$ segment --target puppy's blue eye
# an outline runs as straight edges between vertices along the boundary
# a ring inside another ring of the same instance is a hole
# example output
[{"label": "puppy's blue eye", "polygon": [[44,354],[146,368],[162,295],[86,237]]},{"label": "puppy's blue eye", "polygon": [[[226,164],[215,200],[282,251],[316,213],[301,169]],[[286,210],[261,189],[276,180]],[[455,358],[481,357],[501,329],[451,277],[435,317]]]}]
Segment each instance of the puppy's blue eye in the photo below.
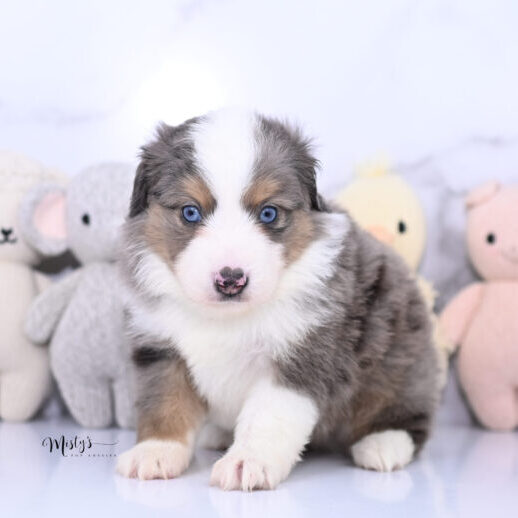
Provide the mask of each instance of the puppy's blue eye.
[{"label": "puppy's blue eye", "polygon": [[201,214],[199,210],[196,206],[190,205],[182,208],[182,214],[184,218],[187,222],[194,223],[201,221]]},{"label": "puppy's blue eye", "polygon": [[263,223],[268,224],[273,222],[277,217],[277,209],[271,206],[267,206],[262,209],[262,210],[260,214],[260,221]]}]

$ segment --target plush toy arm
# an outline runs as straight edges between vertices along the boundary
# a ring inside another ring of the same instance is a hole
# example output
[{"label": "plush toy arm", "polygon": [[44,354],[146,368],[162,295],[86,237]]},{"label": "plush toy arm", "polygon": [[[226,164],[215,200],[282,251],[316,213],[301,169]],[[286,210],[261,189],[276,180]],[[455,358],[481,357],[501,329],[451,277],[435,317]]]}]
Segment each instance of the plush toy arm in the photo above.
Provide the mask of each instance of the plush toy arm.
[{"label": "plush toy arm", "polygon": [[483,283],[476,283],[469,286],[459,293],[445,308],[442,312],[439,320],[441,332],[445,338],[454,349],[460,345],[476,310],[482,298]]},{"label": "plush toy arm", "polygon": [[36,271],[34,271],[34,276],[36,287],[37,293],[39,294],[41,293],[52,285],[52,282],[49,276],[48,276]]},{"label": "plush toy arm", "polygon": [[35,299],[30,306],[26,317],[24,329],[27,336],[34,343],[42,344],[49,341],[60,319],[76,288],[82,272],[78,270],[70,274],[63,279],[50,286],[39,295]]}]

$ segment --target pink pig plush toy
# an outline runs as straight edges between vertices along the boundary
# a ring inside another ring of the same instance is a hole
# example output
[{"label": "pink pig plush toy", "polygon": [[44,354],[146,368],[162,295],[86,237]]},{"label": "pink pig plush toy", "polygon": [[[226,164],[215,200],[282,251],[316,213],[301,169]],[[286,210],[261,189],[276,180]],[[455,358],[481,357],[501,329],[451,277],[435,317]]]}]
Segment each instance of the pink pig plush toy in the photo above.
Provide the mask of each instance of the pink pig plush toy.
[{"label": "pink pig plush toy", "polygon": [[512,430],[518,426],[518,186],[501,187],[497,182],[491,182],[473,190],[466,199],[467,215],[467,244],[471,261],[478,273],[486,281],[471,284],[458,294],[443,311],[440,320],[444,335],[454,346],[460,346],[458,361],[459,379],[477,419],[488,428],[496,430]]}]

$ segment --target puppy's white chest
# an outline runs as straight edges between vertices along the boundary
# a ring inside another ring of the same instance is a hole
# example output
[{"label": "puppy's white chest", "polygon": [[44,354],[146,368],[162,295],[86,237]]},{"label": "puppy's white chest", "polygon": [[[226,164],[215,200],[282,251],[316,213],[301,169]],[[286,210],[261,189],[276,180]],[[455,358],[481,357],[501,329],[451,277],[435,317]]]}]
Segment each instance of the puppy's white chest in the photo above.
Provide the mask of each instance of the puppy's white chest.
[{"label": "puppy's white chest", "polygon": [[171,340],[187,363],[197,389],[206,400],[209,407],[209,416],[214,423],[225,429],[232,430],[244,402],[252,387],[262,378],[272,378],[272,350],[265,345],[273,342],[267,334],[258,332],[257,327],[253,327],[250,322],[232,323],[210,321],[190,318],[188,314],[175,305],[164,304],[153,308],[136,303],[135,299],[129,298],[127,304],[131,307],[133,328],[163,340]]},{"label": "puppy's white chest", "polygon": [[222,337],[213,334],[205,337],[198,336],[184,337],[178,341],[179,348],[188,365],[195,384],[203,397],[207,400],[209,408],[209,419],[224,429],[233,430],[236,420],[250,390],[260,379],[271,376],[272,367],[268,356],[264,353],[253,351],[251,346],[237,337],[228,336]]}]

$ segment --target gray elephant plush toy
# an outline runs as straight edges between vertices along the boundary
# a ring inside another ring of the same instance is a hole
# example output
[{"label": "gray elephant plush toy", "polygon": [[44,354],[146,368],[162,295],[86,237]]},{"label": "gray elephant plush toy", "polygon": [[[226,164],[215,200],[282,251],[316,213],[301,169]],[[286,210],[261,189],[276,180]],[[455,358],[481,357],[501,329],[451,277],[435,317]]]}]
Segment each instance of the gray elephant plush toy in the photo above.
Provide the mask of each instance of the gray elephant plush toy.
[{"label": "gray elephant plush toy", "polygon": [[34,248],[48,256],[58,255],[69,249],[83,265],[51,286],[33,301],[28,313],[25,325],[26,335],[36,343],[50,342],[50,355],[51,369],[67,407],[77,422],[86,427],[107,427],[115,421],[121,427],[134,427],[134,414],[129,349],[124,345],[122,287],[116,262],[119,249],[121,228],[128,210],[135,168],[124,164],[103,164],[85,170],[72,178],[66,189],[58,185],[46,184],[33,190],[23,218],[27,238]]}]

